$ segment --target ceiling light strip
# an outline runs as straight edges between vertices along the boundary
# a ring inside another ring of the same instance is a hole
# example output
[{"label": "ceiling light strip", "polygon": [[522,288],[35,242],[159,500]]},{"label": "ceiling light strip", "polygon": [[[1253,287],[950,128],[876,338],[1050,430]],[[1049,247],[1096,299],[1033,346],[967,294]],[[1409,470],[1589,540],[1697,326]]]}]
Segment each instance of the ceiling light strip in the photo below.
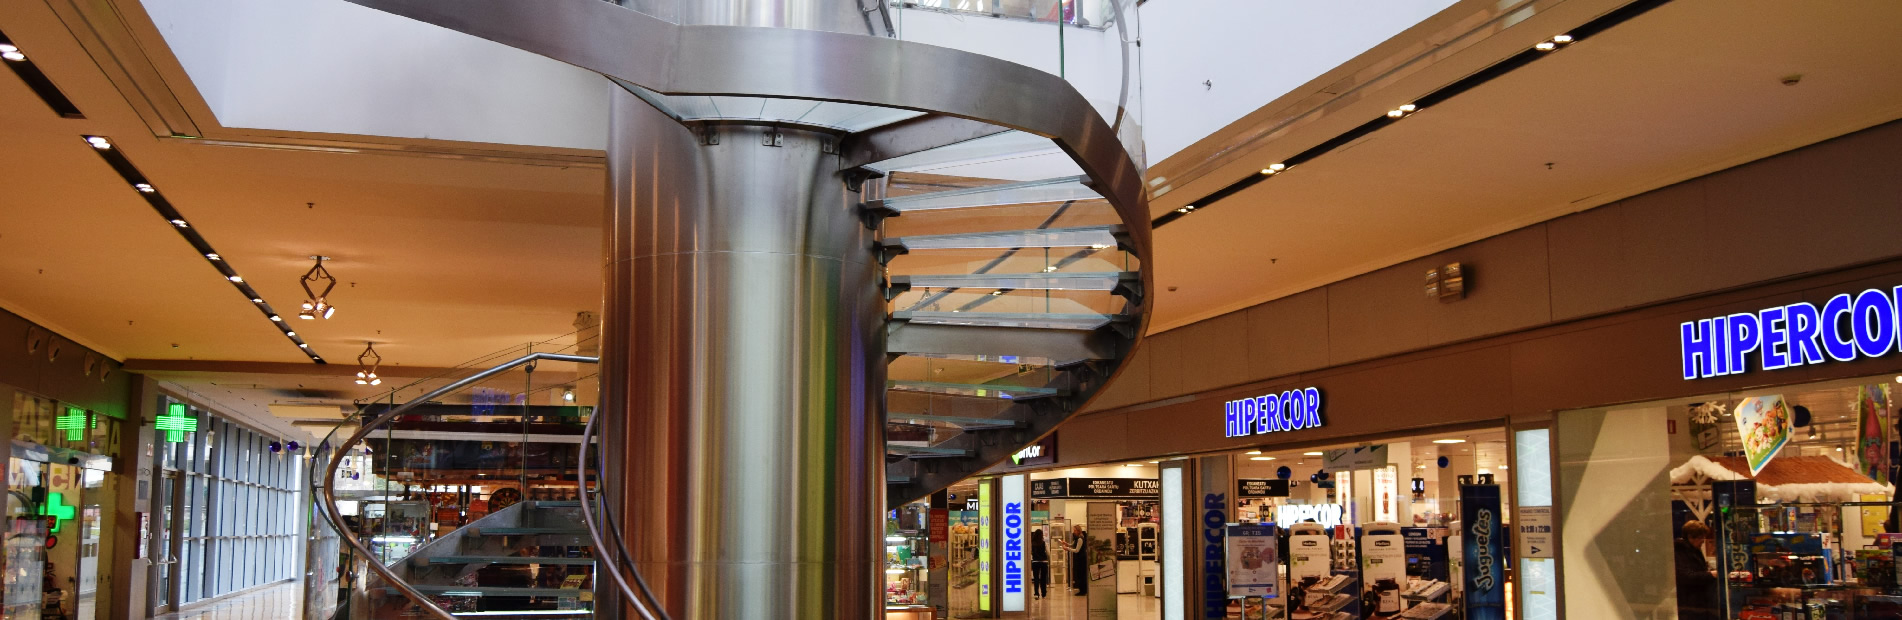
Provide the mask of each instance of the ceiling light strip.
[{"label": "ceiling light strip", "polygon": [[1223,188],[1153,219],[1152,230],[1199,211],[1270,178],[1286,169],[1304,163],[1357,140],[1426,108],[1441,104],[1456,96],[1527,65],[1556,51],[1636,17],[1672,0],[1638,0],[1602,15],[1565,33],[1553,37],[1438,89],[1278,163],[1279,168],[1270,173],[1265,167],[1262,174],[1251,174]]},{"label": "ceiling light strip", "polygon": [[37,95],[57,114],[64,118],[73,119],[81,119],[86,118],[71,100],[51,82],[49,78],[40,70],[26,51],[21,49],[4,33],[0,33],[0,62],[9,68]]},{"label": "ceiling light strip", "polygon": [[110,138],[103,136],[87,135],[82,137],[86,147],[100,155],[131,189],[141,197],[215,270],[230,283],[270,321],[272,325],[314,362],[320,364],[326,363],[308,344],[283,322],[282,318],[240,274],[225,256],[214,249],[195,226],[166,199],[161,187],[146,179]]}]

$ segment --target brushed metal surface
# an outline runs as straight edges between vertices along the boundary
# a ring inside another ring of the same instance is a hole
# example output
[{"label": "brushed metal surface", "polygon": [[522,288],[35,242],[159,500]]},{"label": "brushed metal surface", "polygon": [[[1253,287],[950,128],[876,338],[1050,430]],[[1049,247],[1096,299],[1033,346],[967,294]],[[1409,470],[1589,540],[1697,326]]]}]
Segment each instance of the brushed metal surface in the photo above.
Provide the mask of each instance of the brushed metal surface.
[{"label": "brushed metal surface", "polygon": [[623,0],[622,6],[677,24],[763,27],[829,31],[857,34],[876,34],[868,30],[868,22],[857,0]]},{"label": "brushed metal surface", "polygon": [[846,190],[824,134],[782,128],[781,146],[766,146],[758,139],[732,139],[711,146],[631,94],[618,91],[612,104],[602,381],[611,475],[603,478],[606,495],[618,507],[635,563],[674,618],[876,618],[882,574],[884,313],[872,234],[857,217],[858,196]]}]

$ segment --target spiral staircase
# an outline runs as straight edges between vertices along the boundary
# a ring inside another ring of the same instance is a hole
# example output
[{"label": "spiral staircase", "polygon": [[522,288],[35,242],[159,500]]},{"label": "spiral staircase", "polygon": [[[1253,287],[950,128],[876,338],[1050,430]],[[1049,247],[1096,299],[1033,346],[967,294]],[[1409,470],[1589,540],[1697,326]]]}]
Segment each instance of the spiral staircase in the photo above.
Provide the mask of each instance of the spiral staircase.
[{"label": "spiral staircase", "polygon": [[[912,72],[923,59],[951,74],[998,76],[991,89],[1041,93],[1041,105],[996,109],[998,96],[940,90],[941,102],[885,96],[880,89],[804,92],[799,84],[767,85],[774,97],[733,97],[743,87],[700,81],[688,86],[646,73],[631,61],[538,43],[531,34],[591,23],[593,32],[643,32],[684,41],[688,34],[772,29],[674,26],[599,0],[537,0],[530,12],[517,0],[350,0],[359,4],[535,51],[597,71],[689,126],[802,124],[836,133],[839,180],[861,196],[864,222],[879,233],[870,252],[887,271],[882,294],[887,303],[886,507],[912,502],[998,464],[1078,412],[1110,381],[1141,339],[1148,302],[1150,221],[1130,136],[1135,134],[1119,100],[1114,121],[1107,120],[1060,78],[983,56],[890,39],[819,32],[773,31],[791,45],[869,46],[850,57],[889,61]],[[578,515],[610,522],[600,530],[615,531],[612,515],[595,516],[579,504],[530,500],[489,514],[421,545],[406,557],[370,563],[359,617],[537,616],[562,612],[586,613],[587,600],[576,588],[602,590],[595,574],[617,546],[580,527]],[[597,361],[576,348],[530,354],[460,378],[392,392],[388,407],[366,409],[339,427],[329,446],[346,456],[421,407],[436,406],[504,374],[550,361],[583,366]],[[333,493],[342,459],[313,474],[321,511],[341,533],[341,544],[367,558],[378,557],[344,518]],[[596,472],[584,457],[560,477],[588,490]],[[801,107],[800,120],[755,117],[788,106]],[[437,474],[379,471],[373,459],[366,467],[381,478]],[[548,588],[548,572],[562,575],[568,588]],[[521,397],[549,388],[527,380]],[[762,105],[734,105],[734,100],[763,101]],[[418,394],[397,406],[398,394]],[[526,489],[530,474],[516,471]]]}]

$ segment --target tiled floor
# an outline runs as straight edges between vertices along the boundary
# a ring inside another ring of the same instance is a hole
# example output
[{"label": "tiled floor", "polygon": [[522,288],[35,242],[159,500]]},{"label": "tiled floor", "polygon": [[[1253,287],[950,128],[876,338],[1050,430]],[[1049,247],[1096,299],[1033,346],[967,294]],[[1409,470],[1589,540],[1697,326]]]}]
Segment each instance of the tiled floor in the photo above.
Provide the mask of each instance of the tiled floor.
[{"label": "tiled floor", "polygon": [[289,582],[255,591],[182,612],[154,616],[152,620],[252,620],[278,618],[300,618],[301,584],[297,582]]}]

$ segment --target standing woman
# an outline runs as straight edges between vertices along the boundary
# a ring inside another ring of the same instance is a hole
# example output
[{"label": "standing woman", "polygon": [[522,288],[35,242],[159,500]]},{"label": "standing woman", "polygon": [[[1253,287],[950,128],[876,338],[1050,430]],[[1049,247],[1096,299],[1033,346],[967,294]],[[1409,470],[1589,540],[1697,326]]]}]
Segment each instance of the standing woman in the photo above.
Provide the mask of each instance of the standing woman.
[{"label": "standing woman", "polygon": [[1050,577],[1049,556],[1043,528],[1033,530],[1031,541],[1031,561],[1033,586],[1033,597],[1040,598],[1047,596],[1047,589]]},{"label": "standing woman", "polygon": [[1070,555],[1070,571],[1074,593],[1079,596],[1086,595],[1089,582],[1087,574],[1088,562],[1086,555],[1088,551],[1088,538],[1083,525],[1075,525],[1069,542],[1066,546],[1066,550]]}]

